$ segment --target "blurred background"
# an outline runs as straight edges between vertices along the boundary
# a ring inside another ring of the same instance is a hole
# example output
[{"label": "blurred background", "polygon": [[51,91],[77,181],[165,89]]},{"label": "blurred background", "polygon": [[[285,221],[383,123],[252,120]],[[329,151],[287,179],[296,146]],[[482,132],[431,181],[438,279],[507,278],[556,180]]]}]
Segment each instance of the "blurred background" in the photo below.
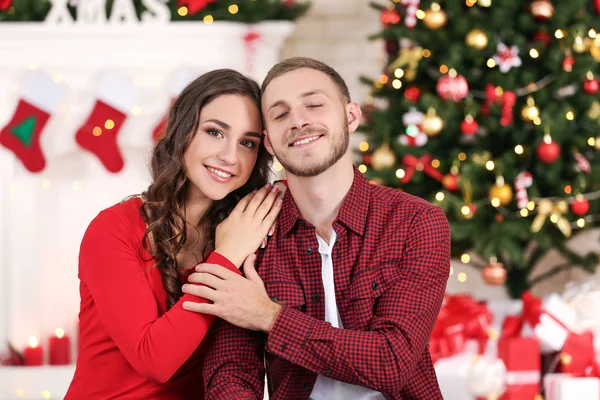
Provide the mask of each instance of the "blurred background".
[{"label": "blurred background", "polygon": [[[507,315],[520,316],[523,309],[522,295],[532,293],[549,311],[557,302],[565,306],[566,325],[600,334],[600,310],[597,306],[600,205],[600,104],[598,93],[600,69],[600,0],[463,0],[459,1],[403,0],[237,0],[0,0],[0,355],[0,398],[61,398],[70,382],[76,358],[79,300],[77,269],[78,248],[85,229],[100,210],[147,188],[149,153],[164,129],[164,114],[181,89],[194,77],[213,68],[233,67],[261,81],[273,63],[291,56],[310,56],[331,65],[345,78],[354,101],[362,105],[364,119],[359,132],[350,136],[357,167],[375,184],[383,184],[420,196],[444,209],[453,229],[453,264],[447,287],[448,299],[469,300],[445,305],[433,335],[447,337],[447,309],[469,307],[471,319],[489,321],[482,329],[497,339]],[[438,356],[438,376],[449,400],[501,395],[514,400],[506,390],[506,379],[475,388],[457,382],[477,374],[481,381],[497,369],[497,349],[489,350],[489,363],[473,372],[474,356],[463,344]],[[563,354],[564,342],[547,348],[532,331],[518,333],[537,340],[545,357]],[[18,367],[24,357],[41,358],[42,366]],[[535,394],[545,394],[540,374]],[[273,164],[273,175],[284,176],[278,163]],[[539,357],[539,372],[559,372],[542,367],[543,357]],[[503,358],[503,367],[512,370],[511,361]]]}]

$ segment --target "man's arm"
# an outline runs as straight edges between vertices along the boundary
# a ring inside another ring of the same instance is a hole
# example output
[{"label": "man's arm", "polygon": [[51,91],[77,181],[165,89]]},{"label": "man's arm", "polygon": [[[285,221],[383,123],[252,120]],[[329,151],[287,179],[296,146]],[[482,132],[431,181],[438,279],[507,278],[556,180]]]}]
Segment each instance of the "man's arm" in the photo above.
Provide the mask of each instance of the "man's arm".
[{"label": "man's arm", "polygon": [[249,400],[262,400],[264,396],[264,336],[262,332],[251,331],[236,327],[223,320],[216,320],[213,326],[216,330],[216,337],[214,343],[206,353],[203,376],[205,389],[205,398],[213,400],[228,400],[232,399]]},{"label": "man's arm", "polygon": [[363,386],[382,392],[396,392],[404,386],[421,358],[428,342],[441,305],[449,273],[450,261],[450,232],[447,220],[441,209],[437,207],[425,209],[412,225],[403,256],[399,263],[400,277],[394,285],[378,298],[375,312],[368,332],[334,328],[328,323],[311,317],[297,310],[283,306],[268,337],[266,350],[295,364],[335,380]]}]

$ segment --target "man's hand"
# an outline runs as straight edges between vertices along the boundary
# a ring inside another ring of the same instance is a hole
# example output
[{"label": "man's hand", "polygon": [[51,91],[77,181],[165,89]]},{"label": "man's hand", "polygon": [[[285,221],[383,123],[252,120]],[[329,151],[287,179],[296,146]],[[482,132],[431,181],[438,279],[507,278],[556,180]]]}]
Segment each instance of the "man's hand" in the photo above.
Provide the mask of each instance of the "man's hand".
[{"label": "man's hand", "polygon": [[251,255],[245,260],[243,268],[246,278],[238,275],[218,265],[212,264],[199,264],[188,278],[188,284],[183,285],[182,292],[210,300],[214,304],[198,303],[187,301],[183,303],[183,308],[190,311],[214,315],[242,328],[259,331],[270,332],[281,309],[280,305],[270,300],[263,283],[254,267],[255,255]]}]

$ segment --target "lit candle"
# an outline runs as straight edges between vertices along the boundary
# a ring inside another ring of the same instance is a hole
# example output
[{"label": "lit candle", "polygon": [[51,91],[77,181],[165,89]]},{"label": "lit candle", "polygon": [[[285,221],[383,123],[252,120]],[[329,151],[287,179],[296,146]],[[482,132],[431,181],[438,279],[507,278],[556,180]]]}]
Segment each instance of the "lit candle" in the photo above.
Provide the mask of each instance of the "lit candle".
[{"label": "lit candle", "polygon": [[34,336],[29,336],[29,346],[25,348],[24,353],[24,362],[26,366],[36,366],[43,365],[43,348],[39,344],[38,339]]},{"label": "lit candle", "polygon": [[70,353],[70,340],[68,336],[66,336],[64,330],[58,327],[55,331],[55,335],[49,338],[49,365],[65,365],[70,364],[71,360]]}]

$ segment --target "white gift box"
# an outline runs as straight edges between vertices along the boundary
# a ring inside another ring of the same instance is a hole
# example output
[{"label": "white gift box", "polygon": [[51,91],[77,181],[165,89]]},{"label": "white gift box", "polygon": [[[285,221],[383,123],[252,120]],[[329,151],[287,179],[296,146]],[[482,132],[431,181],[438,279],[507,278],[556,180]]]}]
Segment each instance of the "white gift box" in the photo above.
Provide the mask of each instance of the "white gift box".
[{"label": "white gift box", "polygon": [[569,333],[570,332],[578,332],[575,312],[558,294],[553,294],[543,299],[542,306],[543,312],[538,323],[534,328],[525,323],[522,333],[523,336],[535,336],[539,341],[542,354],[552,353],[561,350]]},{"label": "white gift box", "polygon": [[600,397],[600,379],[591,377],[581,378],[573,377],[567,374],[549,374],[544,380],[546,400],[598,400]]}]

